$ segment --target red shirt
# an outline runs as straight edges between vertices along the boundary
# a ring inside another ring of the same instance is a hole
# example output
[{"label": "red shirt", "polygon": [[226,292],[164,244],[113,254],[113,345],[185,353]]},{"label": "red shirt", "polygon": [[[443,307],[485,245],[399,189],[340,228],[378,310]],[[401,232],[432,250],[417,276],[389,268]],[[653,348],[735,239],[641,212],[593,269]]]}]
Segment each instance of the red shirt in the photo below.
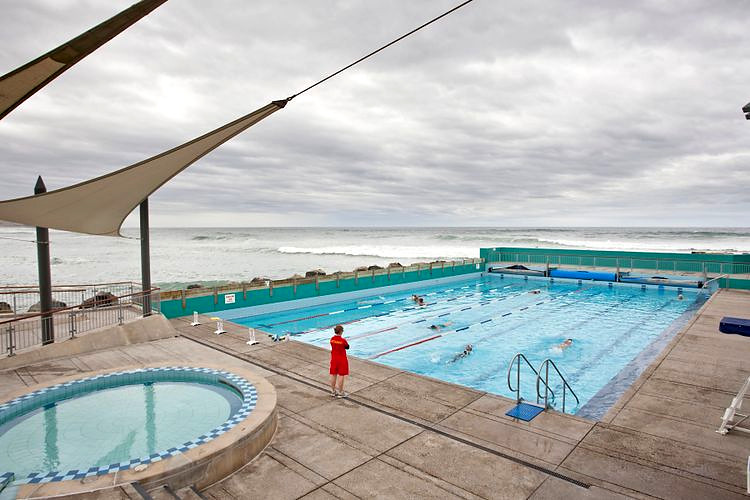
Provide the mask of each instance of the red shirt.
[{"label": "red shirt", "polygon": [[332,357],[346,357],[346,350],[349,346],[348,342],[342,336],[338,335],[334,335],[330,340],[332,351],[331,350]]}]

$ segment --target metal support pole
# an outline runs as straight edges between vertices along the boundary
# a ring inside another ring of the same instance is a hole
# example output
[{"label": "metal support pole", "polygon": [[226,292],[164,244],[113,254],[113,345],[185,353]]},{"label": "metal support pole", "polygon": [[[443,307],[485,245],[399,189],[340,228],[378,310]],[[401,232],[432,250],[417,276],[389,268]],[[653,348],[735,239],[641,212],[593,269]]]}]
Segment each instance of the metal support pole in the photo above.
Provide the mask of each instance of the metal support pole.
[{"label": "metal support pole", "polygon": [[[40,318],[42,333],[42,345],[47,345],[54,342],[54,323],[52,320],[52,314],[49,312],[52,308],[51,281],[50,253],[49,244],[49,228],[37,227],[36,231],[38,266],[40,301],[40,310],[43,314]],[[47,191],[41,176],[39,176],[34,189],[35,196],[41,194]]]},{"label": "metal support pole", "polygon": [[141,267],[142,283],[141,283],[143,295],[142,299],[143,317],[151,315],[151,296],[147,293],[151,288],[150,257],[149,226],[149,220],[148,197],[140,203],[140,228],[141,250]]}]

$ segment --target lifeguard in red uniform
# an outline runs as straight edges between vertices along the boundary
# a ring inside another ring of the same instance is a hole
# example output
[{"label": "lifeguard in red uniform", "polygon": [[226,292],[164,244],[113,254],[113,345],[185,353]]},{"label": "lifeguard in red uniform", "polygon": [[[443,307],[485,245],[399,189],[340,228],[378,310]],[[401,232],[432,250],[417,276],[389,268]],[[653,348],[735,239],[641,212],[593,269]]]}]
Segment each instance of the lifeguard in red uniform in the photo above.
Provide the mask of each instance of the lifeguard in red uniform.
[{"label": "lifeguard in red uniform", "polygon": [[331,348],[330,375],[331,397],[345,398],[348,394],[344,392],[344,382],[345,378],[349,373],[348,361],[346,351],[349,347],[348,343],[342,336],[344,329],[342,325],[337,325],[334,329],[334,336],[330,339]]}]

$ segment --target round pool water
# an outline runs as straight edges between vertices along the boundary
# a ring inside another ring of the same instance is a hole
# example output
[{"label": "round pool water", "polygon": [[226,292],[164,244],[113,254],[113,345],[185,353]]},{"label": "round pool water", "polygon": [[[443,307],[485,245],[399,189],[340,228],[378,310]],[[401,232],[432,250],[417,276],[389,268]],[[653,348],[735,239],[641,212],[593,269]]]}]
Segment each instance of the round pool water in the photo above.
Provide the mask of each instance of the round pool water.
[{"label": "round pool water", "polygon": [[161,460],[199,445],[225,432],[251,412],[257,398],[254,387],[247,381],[230,373],[200,368],[169,367],[119,372],[60,384],[31,393],[0,406],[0,473],[14,473],[16,482],[43,482],[75,479],[127,469]]}]

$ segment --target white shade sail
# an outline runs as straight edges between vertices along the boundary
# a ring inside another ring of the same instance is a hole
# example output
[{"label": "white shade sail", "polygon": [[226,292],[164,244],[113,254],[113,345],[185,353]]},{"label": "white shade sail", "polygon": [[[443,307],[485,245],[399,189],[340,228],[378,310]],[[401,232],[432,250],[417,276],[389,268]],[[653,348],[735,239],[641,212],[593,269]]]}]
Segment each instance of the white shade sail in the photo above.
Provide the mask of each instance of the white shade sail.
[{"label": "white shade sail", "polygon": [[167,0],[142,0],[86,32],[32,61],[0,77],[0,120],[24,101],[62,73],[165,2]]},{"label": "white shade sail", "polygon": [[144,199],[177,174],[220,145],[285,106],[288,100],[280,100],[271,103],[236,120],[182,145],[141,162],[103,176],[65,188],[37,195],[0,202],[0,219],[31,226],[43,227],[95,235],[121,236],[120,228],[124,220]]}]

